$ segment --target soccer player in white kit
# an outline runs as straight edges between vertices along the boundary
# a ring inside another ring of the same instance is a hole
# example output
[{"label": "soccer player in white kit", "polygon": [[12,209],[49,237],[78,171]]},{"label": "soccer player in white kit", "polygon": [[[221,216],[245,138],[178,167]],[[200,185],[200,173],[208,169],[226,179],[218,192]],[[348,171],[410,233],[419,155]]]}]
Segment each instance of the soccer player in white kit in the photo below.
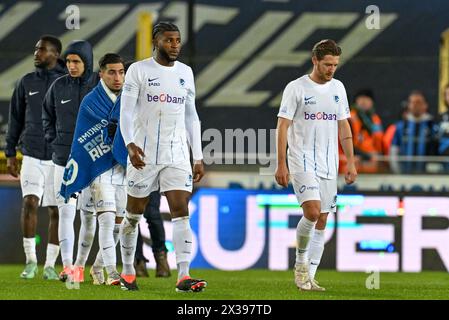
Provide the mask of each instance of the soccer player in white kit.
[{"label": "soccer player in white kit", "polygon": [[[104,283],[108,285],[120,285],[120,276],[116,269],[116,245],[118,241],[120,224],[125,213],[126,197],[125,168],[119,164],[116,165],[99,176],[90,184],[90,188],[99,224],[99,233],[98,235],[100,248],[95,261],[90,271],[91,276],[95,285],[99,285]],[[119,55],[112,53],[108,53],[101,58],[99,62],[100,72],[100,84],[111,101],[115,103],[119,97],[124,81],[125,69],[124,62]],[[105,267],[108,277],[105,282],[102,268]]]},{"label": "soccer player in white kit", "polygon": [[[133,265],[137,234],[137,226],[147,203],[151,192],[159,189],[167,198],[173,222],[173,241],[176,257],[178,276],[176,287],[177,292],[201,292],[207,285],[207,281],[191,278],[189,272],[192,241],[192,234],[189,218],[188,205],[193,183],[200,181],[204,173],[200,123],[195,106],[195,90],[193,73],[190,67],[177,61],[181,46],[180,32],[177,26],[171,23],[160,22],[153,29],[154,57],[132,64],[126,74],[121,100],[120,124],[123,137],[128,150],[127,183],[127,210],[121,226],[120,237],[123,267],[121,278],[121,285],[123,290],[137,290]],[[192,172],[189,145],[192,150],[194,163]]]},{"label": "soccer player in white kit", "polygon": [[[52,145],[52,159],[55,164],[54,173],[54,190],[59,213],[59,219],[58,232],[62,263],[64,267],[59,276],[61,281],[78,282],[84,282],[84,266],[78,259],[77,264],[73,265],[73,249],[75,240],[74,223],[77,202],[75,198],[70,198],[67,203],[60,193],[65,167],[70,151],[79,107],[81,100],[97,83],[97,74],[93,72],[93,51],[89,42],[82,40],[75,40],[65,50],[64,57],[69,74],[56,79],[49,88],[42,103],[42,121],[46,140]],[[95,219],[93,215],[93,207],[87,207],[90,197],[90,189],[85,189],[77,200],[82,202],[80,211],[81,221],[81,227],[78,247],[83,254],[78,253],[78,257],[88,254],[95,231]]]},{"label": "soccer player in white kit", "polygon": [[[348,162],[345,180],[347,184],[353,183],[357,175],[354,159],[351,129],[347,119],[350,115],[346,92],[343,83],[333,78],[342,50],[333,40],[327,39],[319,42],[313,47],[312,54],[313,72],[289,83],[284,90],[277,123],[277,167],[275,177],[278,184],[287,187],[290,178],[299,203],[302,207],[303,215],[297,226],[297,245],[295,269],[295,283],[300,290],[325,291],[314,279],[324,248],[324,234],[328,213],[336,211],[338,162],[338,136]],[[288,168],[285,154],[288,144]]]}]

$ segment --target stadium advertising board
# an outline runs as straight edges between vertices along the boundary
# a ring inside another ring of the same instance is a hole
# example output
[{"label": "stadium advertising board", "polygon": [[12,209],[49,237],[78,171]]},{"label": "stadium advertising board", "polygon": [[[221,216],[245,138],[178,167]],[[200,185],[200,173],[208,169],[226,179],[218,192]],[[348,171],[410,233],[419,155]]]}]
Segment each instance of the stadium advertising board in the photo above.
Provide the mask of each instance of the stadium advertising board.
[{"label": "stadium advertising board", "polygon": [[[337,214],[330,214],[325,235],[325,249],[320,268],[344,271],[365,271],[369,270],[418,272],[424,270],[449,270],[449,252],[444,248],[449,240],[449,198],[442,197],[406,196],[402,198],[393,196],[340,195],[337,202]],[[273,270],[287,270],[294,265],[296,225],[303,213],[294,195],[289,193],[249,190],[201,189],[194,196],[191,202],[191,224],[194,231],[194,256],[192,267],[201,268],[214,268],[224,270],[242,270],[250,268],[267,268]],[[171,224],[166,222],[167,245],[171,248]],[[170,251],[169,256],[170,266],[176,266],[174,252]],[[142,227],[144,238],[148,236],[147,228],[142,221]],[[164,197],[161,211],[169,211]],[[146,246],[147,255],[151,256],[151,248]]]}]

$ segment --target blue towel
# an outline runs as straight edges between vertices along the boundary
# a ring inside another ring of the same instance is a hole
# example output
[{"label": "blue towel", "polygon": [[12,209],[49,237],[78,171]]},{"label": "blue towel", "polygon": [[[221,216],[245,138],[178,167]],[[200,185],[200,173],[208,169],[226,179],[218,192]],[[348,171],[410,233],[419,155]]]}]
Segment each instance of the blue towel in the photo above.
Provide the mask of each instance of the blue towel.
[{"label": "blue towel", "polygon": [[117,128],[112,145],[112,149],[113,155],[117,162],[126,168],[127,164],[128,153],[125,144],[123,137],[120,130],[120,98],[119,96],[116,102],[113,107],[109,116],[109,120],[117,123]]},{"label": "blue towel", "polygon": [[[72,194],[80,191],[89,185],[97,177],[117,164],[113,156],[111,142],[104,139],[107,134],[107,126],[109,122],[109,117],[114,105],[102,86],[100,81],[97,86],[87,95],[83,99],[80,106],[70,155],[65,169],[63,181],[60,192],[67,202]],[[121,101],[118,97],[117,102]]]}]

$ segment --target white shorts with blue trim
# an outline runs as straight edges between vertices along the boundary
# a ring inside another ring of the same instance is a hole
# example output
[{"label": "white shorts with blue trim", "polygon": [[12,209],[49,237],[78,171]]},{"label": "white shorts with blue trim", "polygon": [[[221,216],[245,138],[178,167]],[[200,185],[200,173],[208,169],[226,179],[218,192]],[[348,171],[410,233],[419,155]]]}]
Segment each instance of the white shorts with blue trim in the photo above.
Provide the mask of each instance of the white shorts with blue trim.
[{"label": "white shorts with blue trim", "polygon": [[321,202],[321,213],[336,212],[337,190],[337,183],[336,179],[325,179],[315,175],[314,173],[297,173],[293,174],[290,174],[290,179],[292,183],[294,190],[296,196],[300,205],[307,201],[316,200]]},{"label": "white shorts with blue trim", "polygon": [[24,155],[23,157],[20,175],[20,179],[22,194],[23,197],[30,195],[34,195],[38,197],[40,201],[40,205],[43,207],[50,206],[57,206],[54,189],[54,178],[55,164],[50,160],[44,161],[36,158]]},{"label": "white shorts with blue trim", "polygon": [[180,190],[192,192],[193,181],[192,176],[192,168],[190,162],[183,162],[175,164],[152,165],[148,163],[141,171],[134,168],[130,162],[128,162],[127,171],[127,194],[136,198],[144,198],[150,195],[151,192],[159,190],[161,193],[174,190]]},{"label": "white shorts with blue trim", "polygon": [[[117,217],[124,217],[125,213],[127,197],[126,196],[126,190],[125,185],[113,183],[116,181],[125,181],[124,176],[125,175],[124,170],[119,171],[111,169],[94,180],[89,187],[93,198],[93,202],[96,212],[115,212]],[[105,177],[110,175],[115,177],[117,179],[105,179]]]}]

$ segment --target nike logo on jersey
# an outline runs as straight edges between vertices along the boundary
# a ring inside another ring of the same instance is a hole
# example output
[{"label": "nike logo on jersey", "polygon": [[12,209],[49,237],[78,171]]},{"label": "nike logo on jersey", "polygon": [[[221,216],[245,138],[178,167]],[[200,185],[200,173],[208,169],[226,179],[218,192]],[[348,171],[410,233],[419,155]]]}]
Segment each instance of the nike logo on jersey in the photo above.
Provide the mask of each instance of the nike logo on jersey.
[{"label": "nike logo on jersey", "polygon": [[149,78],[148,80],[148,84],[151,88],[151,86],[156,86],[156,87],[160,86],[160,83],[158,82],[153,82],[159,78],[152,78],[154,79]]},{"label": "nike logo on jersey", "polygon": [[314,96],[309,96],[311,97],[304,97],[304,102],[306,106],[308,105],[312,105],[316,104],[316,101],[314,100],[310,100],[314,98]]},{"label": "nike logo on jersey", "polygon": [[65,104],[71,101],[71,99],[69,100],[61,100],[61,104]]},{"label": "nike logo on jersey", "polygon": [[30,91],[29,94],[29,96],[32,96],[40,92],[38,91],[34,92]]},{"label": "nike logo on jersey", "polygon": [[112,248],[112,246],[108,246],[108,247],[103,248],[103,250],[108,250],[106,249]]}]

